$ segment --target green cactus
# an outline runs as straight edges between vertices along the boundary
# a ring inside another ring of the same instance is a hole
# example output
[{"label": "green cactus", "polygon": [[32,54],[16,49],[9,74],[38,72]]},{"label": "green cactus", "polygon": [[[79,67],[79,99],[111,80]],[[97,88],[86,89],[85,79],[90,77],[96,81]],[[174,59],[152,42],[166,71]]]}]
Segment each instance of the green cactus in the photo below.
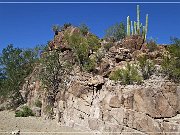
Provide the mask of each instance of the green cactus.
[{"label": "green cactus", "polygon": [[137,24],[134,20],[134,34],[137,35]]},{"label": "green cactus", "polygon": [[143,39],[145,39],[146,31],[146,27],[144,26],[143,25],[142,34]]},{"label": "green cactus", "polygon": [[130,36],[130,17],[128,15],[127,20],[127,36]]},{"label": "green cactus", "polygon": [[148,28],[148,13],[146,16],[146,24],[144,27],[142,23],[140,23],[140,9],[138,4],[137,6],[137,23],[135,20],[134,22],[134,26],[132,21],[130,21],[130,17],[128,15],[127,20],[127,36],[134,35],[138,35],[142,36],[146,41],[146,39]]},{"label": "green cactus", "polygon": [[137,34],[140,34],[140,12],[139,5],[137,5]]},{"label": "green cactus", "polygon": [[134,35],[134,32],[132,20],[131,22],[131,34]]},{"label": "green cactus", "polygon": [[146,40],[148,28],[148,14],[146,14],[146,20],[145,33],[145,38],[144,39]]}]

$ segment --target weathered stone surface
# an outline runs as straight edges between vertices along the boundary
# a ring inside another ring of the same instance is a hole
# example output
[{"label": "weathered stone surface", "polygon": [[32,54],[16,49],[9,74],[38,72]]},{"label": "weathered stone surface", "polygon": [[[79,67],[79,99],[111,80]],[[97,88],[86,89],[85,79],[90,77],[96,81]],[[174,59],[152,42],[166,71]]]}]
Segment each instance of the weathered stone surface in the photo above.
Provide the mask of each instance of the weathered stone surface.
[{"label": "weathered stone surface", "polygon": [[133,50],[140,50],[144,42],[144,40],[141,36],[135,35],[131,36],[130,36],[126,38],[122,41],[123,47]]},{"label": "weathered stone surface", "polygon": [[115,96],[111,98],[109,104],[110,107],[115,108],[119,108],[121,105],[121,101],[120,101],[118,96]]},{"label": "weathered stone surface", "polygon": [[74,96],[79,97],[83,94],[85,94],[89,92],[89,88],[85,86],[78,82],[74,82],[68,90],[68,91],[74,95]]},{"label": "weathered stone surface", "polygon": [[88,120],[89,128],[93,130],[98,130],[100,126],[99,124],[100,124],[98,119],[90,119]]},{"label": "weathered stone surface", "polygon": [[[137,107],[138,111],[143,112],[148,114],[152,117],[171,117],[176,115],[177,113],[178,102],[177,98],[177,94],[174,93],[176,90],[176,88],[170,87],[167,88],[169,89],[163,89],[168,87],[165,86],[167,85],[166,83],[164,87],[150,87],[142,89],[136,90],[134,96],[134,100]],[[170,91],[172,92],[167,92]],[[173,91],[174,89],[175,91]]]}]

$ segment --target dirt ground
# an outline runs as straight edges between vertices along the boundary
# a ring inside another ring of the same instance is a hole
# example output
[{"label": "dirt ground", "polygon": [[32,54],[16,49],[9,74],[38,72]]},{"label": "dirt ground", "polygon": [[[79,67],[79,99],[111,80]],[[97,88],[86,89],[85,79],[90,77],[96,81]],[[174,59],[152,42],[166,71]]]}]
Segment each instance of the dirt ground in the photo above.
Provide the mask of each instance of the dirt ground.
[{"label": "dirt ground", "polygon": [[15,113],[12,111],[0,111],[0,135],[8,135],[12,133],[12,131],[20,130],[20,135],[85,135],[89,135],[89,133],[80,131],[77,131],[69,127],[60,126],[55,120],[44,120],[43,118],[39,117],[15,117]]}]

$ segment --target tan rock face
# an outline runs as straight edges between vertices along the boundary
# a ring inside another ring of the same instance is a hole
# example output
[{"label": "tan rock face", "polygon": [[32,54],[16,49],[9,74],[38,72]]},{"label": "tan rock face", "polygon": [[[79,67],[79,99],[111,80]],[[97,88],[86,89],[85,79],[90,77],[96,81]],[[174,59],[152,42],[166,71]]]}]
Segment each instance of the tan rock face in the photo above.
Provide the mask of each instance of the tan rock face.
[{"label": "tan rock face", "polygon": [[71,86],[68,91],[74,95],[75,97],[79,97],[83,94],[84,94],[88,93],[89,89],[89,88],[77,82],[74,82]]},{"label": "tan rock face", "polygon": [[[90,84],[94,86],[96,81],[97,85],[98,83],[103,82],[103,86],[101,90],[97,92],[92,90],[80,97],[75,97],[73,94],[67,101],[68,105],[63,112],[63,117],[65,125],[80,129],[85,129],[88,131],[111,132],[118,132],[124,134],[127,132],[137,132],[137,134],[141,134],[145,133],[154,135],[161,134],[165,131],[178,132],[180,126],[176,125],[172,130],[171,126],[173,125],[166,121],[160,120],[168,117],[172,117],[176,115],[178,110],[177,91],[177,87],[174,83],[168,82],[162,79],[161,81],[157,80],[152,82],[151,81],[147,82],[142,86],[125,86],[114,84],[108,80],[107,81],[95,80],[99,77],[91,77],[86,84]],[[159,85],[153,85],[150,83],[157,84]],[[80,89],[80,87],[76,87],[76,89]],[[83,84],[81,81],[81,85]]]},{"label": "tan rock face", "polygon": [[134,96],[134,100],[138,111],[143,112],[148,114],[152,117],[171,117],[176,115],[177,114],[178,100],[176,92],[177,87],[172,83],[169,84],[170,85],[170,87],[166,85],[169,85],[166,83],[158,87],[158,86],[153,88],[153,87],[146,88],[144,89],[136,90]]},{"label": "tan rock face", "polygon": [[109,104],[109,106],[113,108],[117,108],[121,107],[121,101],[120,101],[118,96],[115,96],[111,98]]}]

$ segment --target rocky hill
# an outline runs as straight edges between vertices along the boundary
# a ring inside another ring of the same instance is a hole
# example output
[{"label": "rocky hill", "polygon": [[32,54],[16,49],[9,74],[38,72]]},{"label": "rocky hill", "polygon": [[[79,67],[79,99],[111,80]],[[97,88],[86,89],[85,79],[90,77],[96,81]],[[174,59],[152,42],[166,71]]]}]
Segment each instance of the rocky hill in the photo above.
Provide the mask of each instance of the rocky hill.
[{"label": "rocky hill", "polygon": [[[57,33],[49,44],[49,49],[41,55],[45,57],[50,54],[57,53],[56,61],[61,62],[61,68],[52,67],[53,72],[58,73],[53,76],[47,72],[47,64],[45,68],[42,64],[37,65],[32,74],[26,78],[26,82],[23,86],[21,93],[24,100],[37,116],[53,119],[55,119],[62,125],[73,127],[73,128],[91,132],[98,132],[102,134],[109,133],[130,134],[151,134],[155,135],[160,134],[179,134],[180,130],[180,120],[179,116],[180,108],[180,84],[171,80],[161,72],[161,64],[164,55],[168,53],[165,47],[160,45],[153,49],[149,48],[147,44],[141,36],[135,35],[129,36],[119,41],[115,41],[111,38],[104,40],[96,40],[97,37],[89,32],[82,36],[82,37],[79,41],[77,36],[70,38],[74,35],[80,34],[80,31],[77,27],[69,26],[65,29]],[[144,75],[147,68],[141,68],[139,59],[141,57],[146,57],[145,62],[149,61],[153,61],[154,65],[152,69],[148,71],[147,76]],[[52,80],[52,77],[54,80],[51,85],[45,84],[43,79]],[[85,52],[83,55],[77,55],[80,48]],[[62,68],[63,62],[68,62],[69,65]],[[124,71],[123,74],[127,73],[126,78],[121,77],[121,72]],[[88,51],[80,46],[89,45]],[[79,46],[74,47],[72,43],[80,43]],[[128,64],[130,64],[130,70],[125,70]],[[42,73],[46,73],[47,76],[39,77]],[[131,65],[134,65],[135,69],[131,70],[132,69]],[[134,74],[140,74],[134,77],[133,76]],[[76,38],[75,42],[72,41]]]}]

